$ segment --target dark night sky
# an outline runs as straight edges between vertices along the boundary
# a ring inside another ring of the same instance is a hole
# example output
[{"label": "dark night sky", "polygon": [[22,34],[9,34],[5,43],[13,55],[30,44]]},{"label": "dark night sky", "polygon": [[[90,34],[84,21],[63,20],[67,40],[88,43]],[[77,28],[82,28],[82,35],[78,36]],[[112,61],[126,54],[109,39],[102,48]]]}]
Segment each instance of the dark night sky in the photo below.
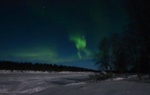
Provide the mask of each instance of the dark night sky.
[{"label": "dark night sky", "polygon": [[106,36],[109,37],[112,33],[116,32],[120,33],[124,31],[126,26],[128,22],[128,17],[126,9],[124,4],[124,0],[0,0],[0,60],[7,60],[29,62],[37,62],[52,63],[66,65],[77,66],[91,68],[95,68],[94,63],[91,59],[92,59],[94,54],[97,50],[98,43],[102,37]]}]

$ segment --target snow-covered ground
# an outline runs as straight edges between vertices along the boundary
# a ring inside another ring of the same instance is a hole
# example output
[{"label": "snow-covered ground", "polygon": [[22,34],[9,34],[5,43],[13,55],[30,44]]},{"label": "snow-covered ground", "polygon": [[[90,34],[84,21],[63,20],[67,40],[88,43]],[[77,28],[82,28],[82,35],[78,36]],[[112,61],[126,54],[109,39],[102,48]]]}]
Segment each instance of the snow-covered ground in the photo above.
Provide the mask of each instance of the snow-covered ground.
[{"label": "snow-covered ground", "polygon": [[36,93],[44,90],[49,88],[61,86],[78,85],[85,84],[85,82],[83,80],[91,73],[74,72],[50,72],[52,73],[46,72],[37,72],[29,71],[23,72],[13,71],[15,72],[7,71],[0,71],[0,95],[24,95]]},{"label": "snow-covered ground", "polygon": [[51,72],[53,73],[45,72],[34,72],[30,71],[26,72],[13,72],[13,73],[9,71],[0,71],[0,95],[150,95],[150,82],[143,82],[133,81],[137,79],[137,76],[133,75],[134,76],[130,76],[128,80],[120,77],[113,79],[113,81],[108,80],[99,82],[89,83],[87,83],[83,80],[87,77],[92,73],[74,72]]}]

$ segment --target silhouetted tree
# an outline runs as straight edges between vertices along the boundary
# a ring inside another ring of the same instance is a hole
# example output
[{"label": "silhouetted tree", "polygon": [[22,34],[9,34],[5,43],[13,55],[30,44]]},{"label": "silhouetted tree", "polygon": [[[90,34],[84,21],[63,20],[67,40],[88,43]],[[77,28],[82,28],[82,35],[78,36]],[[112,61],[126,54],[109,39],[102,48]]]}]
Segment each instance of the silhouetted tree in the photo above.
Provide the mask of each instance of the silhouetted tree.
[{"label": "silhouetted tree", "polygon": [[109,70],[110,69],[110,65],[109,54],[109,47],[110,49],[109,45],[110,45],[109,41],[105,36],[101,41],[99,45],[99,49],[98,53],[95,54],[94,60],[96,61],[96,65],[98,65],[100,70],[101,69],[103,68],[105,70]]},{"label": "silhouetted tree", "polygon": [[[129,46],[133,46],[133,47],[131,48],[135,50],[131,50],[134,52],[134,56],[132,56],[137,58],[132,58],[136,63],[135,67],[136,66],[139,77],[140,80],[141,78],[140,74],[145,67],[146,66],[148,66],[149,68],[150,69],[150,62],[149,63],[150,57],[150,51],[149,53],[150,45],[150,37],[149,39],[150,33],[150,10],[149,12],[150,7],[149,5],[150,1],[148,0],[128,0],[128,4],[127,5],[129,14],[131,19],[129,20],[131,21],[129,27],[130,25],[129,31],[133,33],[132,36],[131,38],[130,36],[130,42],[131,40],[130,44],[134,44]],[[148,72],[149,72],[149,77],[150,75],[150,70]],[[134,46],[132,45],[136,45]]]},{"label": "silhouetted tree", "polygon": [[114,66],[114,68],[117,72],[124,73],[127,69],[128,65],[126,61],[126,56],[127,58],[126,53],[123,41],[121,35],[120,35],[116,33],[115,32],[112,36],[111,42],[112,54],[112,62]]}]

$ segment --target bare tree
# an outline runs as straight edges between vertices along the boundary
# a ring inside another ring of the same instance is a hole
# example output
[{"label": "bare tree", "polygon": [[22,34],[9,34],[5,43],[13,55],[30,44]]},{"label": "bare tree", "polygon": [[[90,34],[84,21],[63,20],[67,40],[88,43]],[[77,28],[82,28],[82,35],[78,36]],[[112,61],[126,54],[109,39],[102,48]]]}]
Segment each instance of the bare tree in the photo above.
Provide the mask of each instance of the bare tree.
[{"label": "bare tree", "polygon": [[[128,33],[128,43],[127,43],[129,55],[130,55],[130,59],[134,60],[135,65],[137,69],[137,72],[139,76],[139,79],[141,79],[140,73],[142,73],[142,70],[146,68],[144,67],[149,67],[149,69],[150,69],[150,51],[149,53],[150,45],[150,37],[149,39],[150,33],[150,10],[149,12],[150,7],[149,5],[150,1],[148,0],[128,0],[127,5],[128,11],[130,18],[129,32],[127,32],[131,34],[129,35]],[[149,78],[150,76],[150,70],[149,70],[143,70],[149,72]]]},{"label": "bare tree", "polygon": [[96,66],[97,64],[101,70],[103,67],[103,70],[109,70],[110,66],[109,61],[109,45],[110,45],[109,41],[105,36],[101,41],[99,45],[99,52],[95,54],[95,58],[94,58],[96,62]]}]

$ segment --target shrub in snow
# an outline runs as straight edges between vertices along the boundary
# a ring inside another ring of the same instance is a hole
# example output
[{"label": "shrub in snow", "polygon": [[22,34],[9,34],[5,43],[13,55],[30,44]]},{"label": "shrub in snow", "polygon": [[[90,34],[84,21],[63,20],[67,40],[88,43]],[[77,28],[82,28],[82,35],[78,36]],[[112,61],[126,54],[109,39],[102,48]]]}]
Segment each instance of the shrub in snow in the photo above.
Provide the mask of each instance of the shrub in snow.
[{"label": "shrub in snow", "polygon": [[96,73],[92,75],[89,75],[89,80],[91,80],[94,81],[92,80],[96,81],[105,80],[112,77],[112,74],[110,73]]}]

